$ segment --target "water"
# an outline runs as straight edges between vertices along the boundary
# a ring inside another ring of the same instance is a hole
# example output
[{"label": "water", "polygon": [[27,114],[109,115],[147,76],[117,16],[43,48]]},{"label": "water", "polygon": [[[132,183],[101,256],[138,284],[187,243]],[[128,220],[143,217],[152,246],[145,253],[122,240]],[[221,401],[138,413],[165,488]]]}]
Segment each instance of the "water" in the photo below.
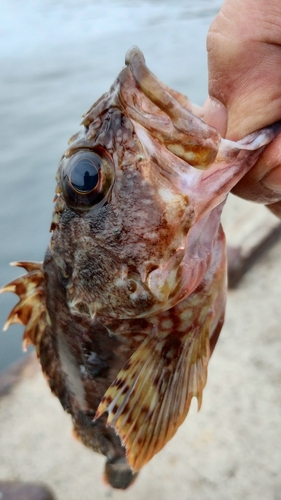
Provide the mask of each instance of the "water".
[{"label": "water", "polygon": [[[0,94],[0,122],[1,126],[0,143],[1,172],[0,191],[0,233],[1,237],[0,268],[0,284],[5,284],[19,274],[19,269],[9,268],[9,262],[17,260],[42,260],[50,237],[49,231],[55,183],[54,178],[58,162],[66,146],[68,138],[78,129],[81,115],[107,90],[124,64],[125,52],[133,45],[138,45],[144,53],[149,68],[168,85],[188,95],[192,101],[202,105],[207,95],[207,67],[205,41],[209,25],[222,4],[222,0],[181,0],[173,1],[116,0],[106,1],[90,0],[40,0],[25,0],[0,0],[1,13],[0,24],[0,63],[1,67]],[[22,355],[21,342],[23,327],[15,324],[6,333],[0,333],[0,371]],[[8,313],[16,302],[16,296],[9,294],[0,295],[0,325],[3,325]]]}]

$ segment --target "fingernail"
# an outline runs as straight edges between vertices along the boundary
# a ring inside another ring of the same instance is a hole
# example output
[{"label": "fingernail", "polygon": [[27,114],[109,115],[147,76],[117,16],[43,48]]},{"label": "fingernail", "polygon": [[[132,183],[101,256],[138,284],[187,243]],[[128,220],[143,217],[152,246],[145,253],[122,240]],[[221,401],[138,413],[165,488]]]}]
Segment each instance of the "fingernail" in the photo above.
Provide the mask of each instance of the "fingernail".
[{"label": "fingernail", "polygon": [[204,112],[203,121],[209,125],[212,126],[218,130],[222,137],[224,137],[226,133],[227,123],[227,111],[224,105],[219,101],[211,97],[209,97],[206,101],[203,107]]}]

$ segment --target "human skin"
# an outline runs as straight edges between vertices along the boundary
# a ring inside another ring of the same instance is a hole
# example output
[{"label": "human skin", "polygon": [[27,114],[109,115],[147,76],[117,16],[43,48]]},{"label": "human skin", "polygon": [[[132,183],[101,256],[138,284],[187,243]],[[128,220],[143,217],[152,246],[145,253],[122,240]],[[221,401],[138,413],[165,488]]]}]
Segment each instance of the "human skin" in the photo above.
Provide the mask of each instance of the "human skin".
[{"label": "human skin", "polygon": [[[258,129],[271,124],[281,119],[281,0],[226,0],[210,27],[207,39],[209,78],[209,92],[210,98],[205,105],[205,121],[219,129],[222,135],[231,140],[237,140]],[[281,218],[281,134],[275,139],[264,151],[258,162],[238,184],[233,191],[236,194],[250,200],[266,204],[277,215]]]}]

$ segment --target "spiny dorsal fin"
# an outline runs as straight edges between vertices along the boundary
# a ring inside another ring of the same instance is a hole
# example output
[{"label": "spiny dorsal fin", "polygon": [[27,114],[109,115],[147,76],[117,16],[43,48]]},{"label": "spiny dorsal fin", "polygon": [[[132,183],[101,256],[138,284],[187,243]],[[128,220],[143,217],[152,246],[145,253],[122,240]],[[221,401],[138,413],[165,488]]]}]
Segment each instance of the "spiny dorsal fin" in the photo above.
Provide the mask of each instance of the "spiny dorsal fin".
[{"label": "spiny dorsal fin", "polygon": [[176,332],[161,335],[156,329],[152,332],[131,357],[106,392],[96,412],[95,420],[104,412],[108,412],[107,425],[113,426],[126,448],[128,462],[134,471],[138,471],[147,462],[171,439],[184,420],[188,412],[192,397],[197,397],[200,409],[202,398],[202,392],[207,380],[207,365],[210,357],[209,336],[209,317],[203,325],[195,326],[183,335]]},{"label": "spiny dorsal fin", "polygon": [[22,267],[27,270],[27,274],[19,277],[0,289],[0,293],[7,292],[14,292],[19,296],[20,300],[12,310],[4,326],[4,330],[7,330],[10,325],[14,323],[19,323],[26,326],[23,339],[23,346],[25,350],[29,344],[35,345],[38,354],[39,351],[40,340],[47,322],[48,315],[46,309],[45,299],[44,278],[42,263],[34,262],[16,262],[11,265]]}]

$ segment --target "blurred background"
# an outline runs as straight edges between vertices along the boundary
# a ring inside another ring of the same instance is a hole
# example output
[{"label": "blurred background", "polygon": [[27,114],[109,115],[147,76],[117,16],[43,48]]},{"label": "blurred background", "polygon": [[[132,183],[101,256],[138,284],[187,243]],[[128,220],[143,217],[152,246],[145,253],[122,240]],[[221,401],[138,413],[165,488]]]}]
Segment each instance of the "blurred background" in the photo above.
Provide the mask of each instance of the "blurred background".
[{"label": "blurred background", "polygon": [[[207,65],[205,41],[209,25],[221,6],[223,0],[180,0],[176,2],[160,0],[60,0],[25,0],[0,0],[0,62],[1,68],[0,91],[0,158],[1,164],[0,207],[0,287],[21,273],[20,269],[8,267],[10,262],[20,260],[42,260],[50,238],[49,228],[51,219],[57,165],[71,135],[78,130],[82,114],[108,89],[123,66],[126,51],[133,45],[138,45],[145,55],[149,68],[168,85],[187,95],[194,103],[203,104],[207,94]],[[14,325],[5,333],[0,332],[0,371],[23,355],[21,344],[23,328],[19,325]],[[0,298],[0,327],[4,324],[7,316],[16,301],[16,295],[3,293]]]}]

